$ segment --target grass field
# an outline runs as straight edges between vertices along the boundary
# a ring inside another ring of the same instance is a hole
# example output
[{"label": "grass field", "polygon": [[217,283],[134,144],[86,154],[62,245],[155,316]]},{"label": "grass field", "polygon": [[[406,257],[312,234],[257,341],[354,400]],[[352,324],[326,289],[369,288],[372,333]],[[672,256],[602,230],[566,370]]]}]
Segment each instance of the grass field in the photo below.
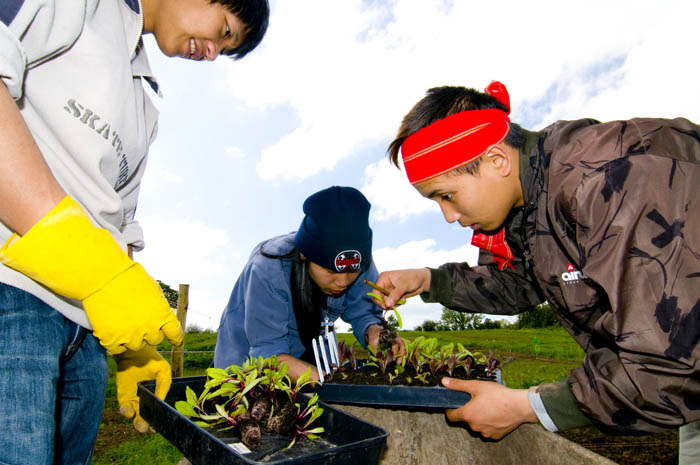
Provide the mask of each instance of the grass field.
[{"label": "grass field", "polygon": [[[440,344],[455,343],[459,342],[472,352],[493,353],[503,361],[513,358],[511,362],[502,367],[502,377],[507,386],[513,388],[524,388],[565,378],[570,370],[581,365],[584,353],[572,338],[561,328],[546,329],[505,329],[471,330],[455,332],[420,332],[410,331],[400,332],[401,336],[410,340],[420,335],[437,338]],[[174,465],[182,458],[182,454],[158,434],[138,434],[131,426],[130,422],[119,415],[118,410],[114,377],[115,367],[114,361],[110,358],[110,374],[102,423],[93,461],[94,465]],[[592,427],[582,432],[575,431],[566,437],[622,464],[666,464],[677,463],[677,432],[670,432],[656,438],[654,443],[649,439],[641,439],[640,445],[636,446],[620,442],[619,437],[615,439],[616,446],[612,449],[605,444],[610,444],[611,437],[603,435]],[[187,333],[185,345],[188,352],[185,357],[184,376],[203,375],[206,368],[211,364],[216,340],[216,333]],[[665,455],[656,455],[648,461],[640,461],[641,457],[652,451],[656,454],[660,450],[659,443]],[[339,334],[349,343],[355,341],[353,334]],[[169,352],[171,346],[166,341],[158,350]],[[630,462],[624,458],[623,450],[630,451]],[[640,441],[635,436],[626,441]]]}]

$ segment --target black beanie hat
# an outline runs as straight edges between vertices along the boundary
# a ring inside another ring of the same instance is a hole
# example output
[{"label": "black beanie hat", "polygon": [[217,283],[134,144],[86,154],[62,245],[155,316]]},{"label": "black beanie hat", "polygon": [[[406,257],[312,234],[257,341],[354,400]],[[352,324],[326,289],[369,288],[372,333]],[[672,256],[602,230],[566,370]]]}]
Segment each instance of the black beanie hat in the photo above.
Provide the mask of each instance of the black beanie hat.
[{"label": "black beanie hat", "polygon": [[303,207],[304,217],[295,238],[296,248],[311,261],[334,272],[354,272],[367,269],[371,262],[372,232],[369,226],[369,217],[370,203],[359,190],[349,187],[334,186],[313,194],[305,200]]}]

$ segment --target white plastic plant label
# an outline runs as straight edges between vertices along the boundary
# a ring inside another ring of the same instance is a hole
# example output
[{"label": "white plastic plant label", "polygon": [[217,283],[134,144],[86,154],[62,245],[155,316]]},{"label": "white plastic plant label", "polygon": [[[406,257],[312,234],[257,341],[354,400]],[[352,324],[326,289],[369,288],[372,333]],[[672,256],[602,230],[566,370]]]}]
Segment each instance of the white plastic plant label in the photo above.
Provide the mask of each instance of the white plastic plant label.
[{"label": "white plastic plant label", "polygon": [[249,448],[247,446],[240,442],[235,442],[237,443],[229,443],[228,445],[235,451],[240,454],[247,454],[251,452]]}]

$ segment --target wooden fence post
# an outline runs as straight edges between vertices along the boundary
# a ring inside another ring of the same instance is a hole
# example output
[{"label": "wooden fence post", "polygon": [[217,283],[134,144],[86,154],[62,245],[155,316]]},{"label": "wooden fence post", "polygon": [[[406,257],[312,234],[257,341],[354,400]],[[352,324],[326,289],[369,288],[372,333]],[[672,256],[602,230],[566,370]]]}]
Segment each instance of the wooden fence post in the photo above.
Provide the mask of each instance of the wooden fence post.
[{"label": "wooden fence post", "polygon": [[[180,284],[179,287],[177,309],[176,315],[184,331],[186,327],[186,321],[188,302],[188,297],[189,285],[185,284]],[[185,345],[183,340],[183,344],[179,346],[172,346],[171,359],[171,369],[172,377],[174,378],[183,376],[184,362],[184,353]]]}]

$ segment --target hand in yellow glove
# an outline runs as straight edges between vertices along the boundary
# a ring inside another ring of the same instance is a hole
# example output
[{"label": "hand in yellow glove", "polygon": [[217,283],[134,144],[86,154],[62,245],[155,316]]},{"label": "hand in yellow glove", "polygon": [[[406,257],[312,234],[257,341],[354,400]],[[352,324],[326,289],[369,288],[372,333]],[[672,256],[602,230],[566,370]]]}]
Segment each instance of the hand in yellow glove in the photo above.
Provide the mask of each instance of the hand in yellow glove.
[{"label": "hand in yellow glove", "polygon": [[83,209],[67,196],[18,240],[13,235],[0,250],[0,262],[35,280],[58,294],[82,301],[95,335],[106,349],[113,354],[119,354],[127,349],[137,351],[147,344],[156,345],[166,336],[174,345],[180,345],[184,338],[182,329],[156,281],[151,278],[139,264],[131,260],[106,230],[94,226]]},{"label": "hand in yellow glove", "polygon": [[155,346],[147,346],[139,351],[127,351],[114,357],[117,364],[116,384],[117,390],[117,397],[121,414],[127,418],[133,418],[134,429],[142,433],[153,431],[148,424],[139,414],[139,399],[137,393],[137,383],[147,380],[156,379],[155,393],[158,398],[164,399],[168,392],[172,382],[170,365],[157,351]]}]

